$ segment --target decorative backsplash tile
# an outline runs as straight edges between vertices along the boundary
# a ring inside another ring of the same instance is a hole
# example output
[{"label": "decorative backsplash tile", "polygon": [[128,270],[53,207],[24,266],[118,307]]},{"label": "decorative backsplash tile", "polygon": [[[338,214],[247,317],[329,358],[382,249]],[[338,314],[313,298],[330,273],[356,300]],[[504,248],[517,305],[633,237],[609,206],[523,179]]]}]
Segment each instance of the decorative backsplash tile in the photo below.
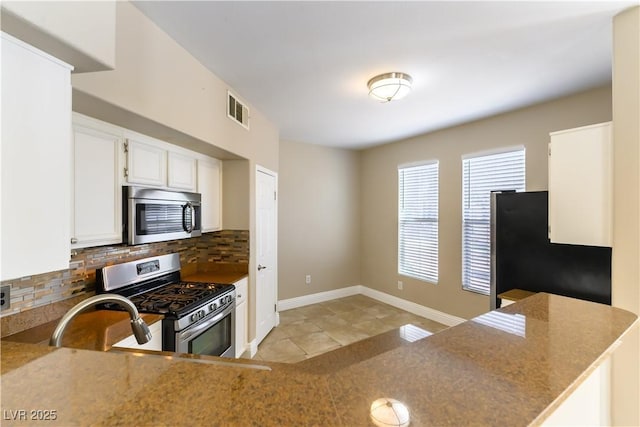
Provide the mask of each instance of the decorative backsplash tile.
[{"label": "decorative backsplash tile", "polygon": [[105,266],[153,256],[179,252],[182,265],[199,262],[210,262],[232,264],[249,264],[249,230],[223,230],[218,232],[206,233],[196,238],[131,246],[122,245],[112,246],[103,246],[76,250],[69,264],[69,269],[0,282],[2,286],[11,285],[11,307],[2,313],[3,317],[66,299],[92,293],[95,289],[96,270]]}]

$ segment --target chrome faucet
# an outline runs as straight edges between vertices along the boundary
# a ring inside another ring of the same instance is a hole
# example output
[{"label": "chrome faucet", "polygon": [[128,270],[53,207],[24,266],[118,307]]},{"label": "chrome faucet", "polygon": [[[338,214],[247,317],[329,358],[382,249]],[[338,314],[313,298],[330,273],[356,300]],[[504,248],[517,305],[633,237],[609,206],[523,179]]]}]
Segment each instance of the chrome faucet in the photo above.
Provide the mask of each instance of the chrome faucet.
[{"label": "chrome faucet", "polygon": [[147,343],[151,339],[152,335],[147,325],[139,315],[138,311],[133,303],[128,299],[122,296],[115,294],[99,294],[82,301],[75,306],[64,315],[59,322],[52,335],[49,342],[50,346],[60,347],[62,342],[62,337],[69,323],[81,312],[99,303],[115,303],[125,308],[131,318],[131,327],[134,335],[139,344]]}]

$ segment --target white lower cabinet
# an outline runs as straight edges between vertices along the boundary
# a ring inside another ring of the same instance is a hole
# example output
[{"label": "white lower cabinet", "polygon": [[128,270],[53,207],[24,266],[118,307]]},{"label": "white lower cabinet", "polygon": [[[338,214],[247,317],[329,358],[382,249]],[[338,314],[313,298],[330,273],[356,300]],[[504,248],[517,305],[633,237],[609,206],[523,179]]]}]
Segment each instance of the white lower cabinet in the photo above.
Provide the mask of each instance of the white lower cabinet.
[{"label": "white lower cabinet", "polygon": [[611,391],[610,387],[611,377],[611,365],[610,358],[608,357],[565,399],[542,424],[544,427],[553,426],[611,426]]},{"label": "white lower cabinet", "polygon": [[122,196],[119,177],[119,158],[123,138],[117,133],[117,129],[112,129],[107,125],[78,114],[73,115],[73,170],[72,189],[71,248],[79,248],[122,243]]},{"label": "white lower cabinet", "polygon": [[124,339],[112,345],[112,347],[130,348],[131,349],[145,350],[162,351],[162,321],[160,320],[148,326],[149,327],[152,337],[150,341],[144,344],[138,344],[136,339],[134,335],[131,335]]},{"label": "white lower cabinet", "polygon": [[239,357],[246,351],[247,345],[248,305],[247,306],[248,286],[248,278],[244,278],[239,281],[234,283],[236,290],[235,328],[235,356]]}]

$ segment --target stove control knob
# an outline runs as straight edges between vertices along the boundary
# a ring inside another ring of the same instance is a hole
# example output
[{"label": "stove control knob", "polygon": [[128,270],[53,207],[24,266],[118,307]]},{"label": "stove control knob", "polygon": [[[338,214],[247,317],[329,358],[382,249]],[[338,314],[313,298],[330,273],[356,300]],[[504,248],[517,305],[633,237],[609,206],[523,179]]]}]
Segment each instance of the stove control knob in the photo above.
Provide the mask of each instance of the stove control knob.
[{"label": "stove control knob", "polygon": [[232,302],[232,297],[230,295],[226,297],[229,304],[230,303]]},{"label": "stove control knob", "polygon": [[193,321],[197,320],[197,313],[193,313],[190,317],[190,320]]},{"label": "stove control knob", "polygon": [[209,310],[211,311],[215,311],[217,308],[217,304],[215,303],[213,303],[209,305]]}]

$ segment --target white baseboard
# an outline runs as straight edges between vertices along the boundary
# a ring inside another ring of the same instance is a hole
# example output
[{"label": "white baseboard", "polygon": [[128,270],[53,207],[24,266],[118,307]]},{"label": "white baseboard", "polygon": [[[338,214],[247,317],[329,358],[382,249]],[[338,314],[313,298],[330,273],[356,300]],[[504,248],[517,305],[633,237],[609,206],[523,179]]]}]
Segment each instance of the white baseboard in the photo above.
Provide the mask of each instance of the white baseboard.
[{"label": "white baseboard", "polygon": [[360,290],[361,286],[353,286],[344,288],[307,295],[278,301],[278,311],[282,311],[327,301],[354,295],[361,294]]},{"label": "white baseboard", "polygon": [[454,326],[467,320],[466,319],[455,316],[403,299],[361,285],[357,285],[339,289],[278,301],[278,311],[282,311],[354,295],[361,294],[403,310],[449,326]]},{"label": "white baseboard", "polygon": [[248,346],[249,348],[250,358],[253,358],[256,354],[258,350],[258,345],[256,339],[255,339],[251,341],[250,341]]},{"label": "white baseboard", "polygon": [[361,286],[362,290],[362,294],[369,297],[403,310],[426,318],[449,326],[453,326],[465,322],[467,319],[462,318],[455,316],[397,297],[365,286]]}]

